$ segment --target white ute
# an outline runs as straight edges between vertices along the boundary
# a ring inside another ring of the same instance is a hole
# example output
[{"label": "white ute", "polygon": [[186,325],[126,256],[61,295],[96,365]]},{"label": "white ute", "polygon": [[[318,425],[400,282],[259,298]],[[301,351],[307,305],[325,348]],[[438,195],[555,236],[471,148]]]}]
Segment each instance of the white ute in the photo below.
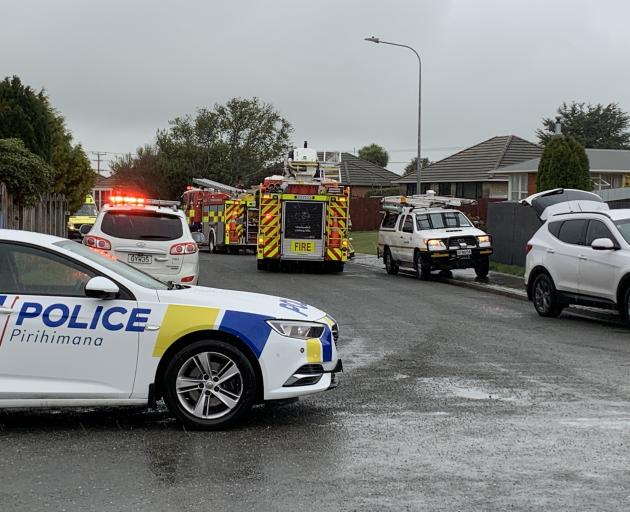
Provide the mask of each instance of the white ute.
[{"label": "white ute", "polygon": [[460,211],[450,207],[473,203],[473,200],[436,196],[433,190],[424,195],[404,196],[391,196],[383,198],[382,207],[385,214],[378,235],[377,255],[383,258],[388,274],[396,274],[401,267],[412,270],[423,279],[427,279],[433,270],[447,270],[473,267],[478,277],[486,277],[489,270],[489,256],[493,253],[491,236],[475,227],[471,221]]}]

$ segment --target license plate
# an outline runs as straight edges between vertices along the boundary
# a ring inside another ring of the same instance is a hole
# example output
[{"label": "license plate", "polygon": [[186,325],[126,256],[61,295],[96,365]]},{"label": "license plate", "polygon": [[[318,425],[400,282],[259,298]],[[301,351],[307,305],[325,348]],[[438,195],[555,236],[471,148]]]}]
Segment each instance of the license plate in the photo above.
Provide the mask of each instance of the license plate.
[{"label": "license plate", "polygon": [[152,262],[152,256],[150,255],[136,254],[129,254],[128,257],[128,263],[137,264],[151,264]]},{"label": "license plate", "polygon": [[472,254],[472,250],[470,249],[458,249],[456,252],[457,256],[462,256],[466,257],[471,255]]},{"label": "license plate", "polygon": [[315,253],[315,242],[309,241],[291,241],[291,252],[298,253]]}]

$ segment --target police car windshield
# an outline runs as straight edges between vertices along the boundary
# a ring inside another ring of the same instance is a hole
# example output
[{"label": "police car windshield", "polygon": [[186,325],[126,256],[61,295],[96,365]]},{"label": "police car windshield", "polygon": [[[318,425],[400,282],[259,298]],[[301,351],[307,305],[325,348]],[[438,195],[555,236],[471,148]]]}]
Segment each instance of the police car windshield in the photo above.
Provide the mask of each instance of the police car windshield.
[{"label": "police car windshield", "polygon": [[112,257],[104,255],[90,248],[71,240],[57,241],[54,245],[89,259],[102,266],[112,271],[137,285],[147,288],[157,290],[163,290],[170,289],[170,286],[135,268]]}]

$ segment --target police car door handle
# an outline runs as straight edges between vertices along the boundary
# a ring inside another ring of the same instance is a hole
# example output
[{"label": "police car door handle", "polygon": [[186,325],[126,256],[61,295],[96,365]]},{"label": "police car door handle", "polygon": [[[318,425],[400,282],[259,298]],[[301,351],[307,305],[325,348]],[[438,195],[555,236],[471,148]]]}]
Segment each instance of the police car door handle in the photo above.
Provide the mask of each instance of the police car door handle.
[{"label": "police car door handle", "polygon": [[9,314],[13,313],[13,309],[12,308],[4,307],[0,307],[0,314]]},{"label": "police car door handle", "polygon": [[145,328],[145,330],[150,331],[156,331],[160,329],[160,326],[154,325],[146,325]]}]

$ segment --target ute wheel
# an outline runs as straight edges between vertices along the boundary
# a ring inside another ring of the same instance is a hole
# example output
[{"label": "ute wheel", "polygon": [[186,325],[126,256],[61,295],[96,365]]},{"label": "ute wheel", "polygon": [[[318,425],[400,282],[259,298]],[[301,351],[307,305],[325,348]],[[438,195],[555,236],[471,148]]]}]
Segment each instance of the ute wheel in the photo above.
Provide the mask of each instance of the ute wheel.
[{"label": "ute wheel", "polygon": [[161,384],[166,405],[176,419],[189,428],[210,430],[224,428],[236,422],[249,412],[255,400],[256,392],[256,381],[253,369],[249,361],[241,351],[228,343],[216,340],[201,340],[184,347],[169,362]]},{"label": "ute wheel", "polygon": [[489,270],[489,259],[486,255],[486,257],[482,258],[475,264],[474,269],[476,274],[478,278],[484,278],[488,276]]},{"label": "ute wheel", "polygon": [[389,248],[386,248],[384,254],[384,261],[387,273],[391,275],[396,275],[399,269],[392,256]]},{"label": "ute wheel", "polygon": [[559,316],[563,308],[558,302],[555,286],[550,276],[544,272],[535,277],[532,290],[533,290],[532,294],[534,306],[539,315],[546,317],[555,317]]},{"label": "ute wheel", "polygon": [[430,263],[423,262],[420,252],[416,251],[414,255],[414,268],[418,277],[423,280],[429,280],[431,271]]}]

